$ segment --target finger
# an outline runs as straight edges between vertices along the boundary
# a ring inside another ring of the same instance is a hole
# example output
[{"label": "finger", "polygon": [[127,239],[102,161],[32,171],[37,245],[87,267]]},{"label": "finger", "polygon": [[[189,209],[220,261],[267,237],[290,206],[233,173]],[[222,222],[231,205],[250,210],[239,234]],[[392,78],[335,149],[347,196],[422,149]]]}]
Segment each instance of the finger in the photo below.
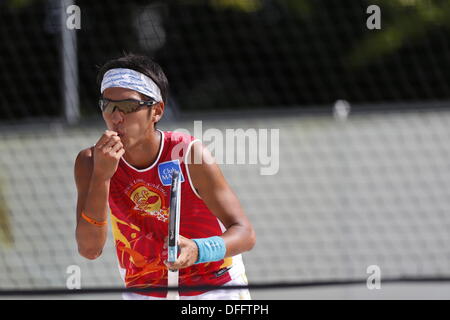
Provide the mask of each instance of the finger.
[{"label": "finger", "polygon": [[109,136],[109,140],[105,143],[116,142],[121,141],[119,136],[118,135],[114,135],[110,137]]},{"label": "finger", "polygon": [[96,147],[97,145],[100,149],[112,136],[117,136],[118,134],[118,133],[114,131],[106,130],[99,139],[95,145]]},{"label": "finger", "polygon": [[184,259],[182,255],[183,254],[180,254],[177,259],[173,262],[169,262],[168,260],[164,260],[166,261],[164,262],[169,269],[180,269],[181,265],[182,266]]},{"label": "finger", "polygon": [[113,136],[117,136],[118,134],[117,132],[109,130],[106,130],[102,135],[98,141],[98,143],[105,143],[109,138]]},{"label": "finger", "polygon": [[178,269],[184,268],[188,267],[194,263],[194,261],[192,261],[192,256],[190,251],[188,250],[182,250],[181,249],[180,254],[176,260],[173,264],[174,267]]},{"label": "finger", "polygon": [[105,133],[103,133],[109,136],[116,135],[118,135],[118,132],[111,130],[105,130]]},{"label": "finger", "polygon": [[119,159],[124,155],[125,151],[123,148],[119,150],[116,154],[116,158]]},{"label": "finger", "polygon": [[102,150],[103,152],[107,152],[111,151],[111,149],[116,143],[120,142],[120,138],[118,136],[115,136],[111,137],[109,141],[108,141],[103,145]]},{"label": "finger", "polygon": [[168,243],[168,236],[166,236],[163,241],[163,249],[167,249],[168,245],[167,241]]},{"label": "finger", "polygon": [[121,141],[117,141],[115,145],[113,145],[111,150],[110,151],[111,154],[114,155],[120,150],[123,148],[123,143],[122,145]]},{"label": "finger", "polygon": [[179,260],[178,258],[175,262],[171,263],[168,262],[167,264],[169,269],[173,270],[177,270],[183,268],[184,264],[184,260]]},{"label": "finger", "polygon": [[180,269],[185,268],[191,266],[190,260],[187,257],[182,260],[180,260],[177,267]]},{"label": "finger", "polygon": [[166,260],[165,259],[164,263],[169,270],[173,271],[177,271],[178,269],[174,267],[174,264],[169,262]]}]

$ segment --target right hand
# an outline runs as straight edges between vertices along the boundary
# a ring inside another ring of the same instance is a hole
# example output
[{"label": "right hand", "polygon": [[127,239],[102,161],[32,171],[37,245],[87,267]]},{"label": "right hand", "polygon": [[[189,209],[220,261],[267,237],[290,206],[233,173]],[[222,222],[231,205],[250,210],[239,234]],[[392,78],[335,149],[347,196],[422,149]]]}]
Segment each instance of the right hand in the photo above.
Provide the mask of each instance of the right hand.
[{"label": "right hand", "polygon": [[122,156],[125,152],[123,145],[118,134],[114,131],[106,130],[104,134],[100,138],[95,145],[94,150],[94,164],[93,175],[98,178],[105,180],[110,180],[116,171],[118,166],[119,161]]}]

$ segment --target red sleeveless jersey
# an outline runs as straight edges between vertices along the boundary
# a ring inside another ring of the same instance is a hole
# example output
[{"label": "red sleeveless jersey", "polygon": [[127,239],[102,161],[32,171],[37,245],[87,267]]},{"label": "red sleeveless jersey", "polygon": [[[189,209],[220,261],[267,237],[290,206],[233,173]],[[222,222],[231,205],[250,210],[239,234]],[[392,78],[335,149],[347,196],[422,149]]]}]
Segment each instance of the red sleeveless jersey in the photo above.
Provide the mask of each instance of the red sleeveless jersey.
[{"label": "red sleeveless jersey", "polygon": [[[121,274],[127,288],[138,288],[167,286],[167,269],[164,262],[167,258],[167,249],[163,248],[164,240],[168,233],[168,218],[171,176],[174,170],[181,171],[180,234],[187,238],[204,238],[223,234],[223,227],[218,220],[195,191],[191,182],[185,158],[195,140],[192,136],[182,133],[158,130],[161,134],[161,142],[157,159],[150,167],[140,170],[133,167],[122,158],[119,163],[118,168],[110,183],[109,204],[111,211],[112,228]],[[232,263],[232,257],[220,261],[195,265],[179,270],[179,286],[198,285],[221,285],[231,280],[228,270]],[[159,297],[165,297],[167,292],[153,292],[144,294]],[[180,295],[197,295],[203,292],[180,292]]]}]

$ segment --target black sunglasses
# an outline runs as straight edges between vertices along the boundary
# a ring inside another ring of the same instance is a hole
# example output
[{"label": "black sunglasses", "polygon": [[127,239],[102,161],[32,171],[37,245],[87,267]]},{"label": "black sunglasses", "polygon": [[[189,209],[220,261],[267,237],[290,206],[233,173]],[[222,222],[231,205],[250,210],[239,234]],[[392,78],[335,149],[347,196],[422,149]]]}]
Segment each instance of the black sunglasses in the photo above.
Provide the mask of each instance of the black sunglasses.
[{"label": "black sunglasses", "polygon": [[158,102],[154,100],[144,101],[131,99],[119,100],[112,100],[101,97],[99,100],[99,106],[102,112],[109,113],[113,113],[116,109],[126,114],[134,112],[138,110],[139,108],[147,106],[151,107]]}]

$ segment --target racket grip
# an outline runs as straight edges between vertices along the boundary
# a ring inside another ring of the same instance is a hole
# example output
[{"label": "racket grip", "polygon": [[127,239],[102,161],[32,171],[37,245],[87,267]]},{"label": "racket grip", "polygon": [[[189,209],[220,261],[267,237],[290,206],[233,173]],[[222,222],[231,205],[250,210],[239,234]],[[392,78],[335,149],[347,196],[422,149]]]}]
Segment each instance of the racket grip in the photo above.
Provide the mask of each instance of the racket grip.
[{"label": "racket grip", "polygon": [[178,256],[178,254],[180,251],[180,246],[178,245],[176,246],[168,246],[168,257],[167,261],[173,263],[177,260]]},{"label": "racket grip", "polygon": [[[168,262],[172,262],[172,263],[176,261],[177,257],[177,246],[169,246],[168,249]],[[170,271],[169,272],[170,274]]]}]

